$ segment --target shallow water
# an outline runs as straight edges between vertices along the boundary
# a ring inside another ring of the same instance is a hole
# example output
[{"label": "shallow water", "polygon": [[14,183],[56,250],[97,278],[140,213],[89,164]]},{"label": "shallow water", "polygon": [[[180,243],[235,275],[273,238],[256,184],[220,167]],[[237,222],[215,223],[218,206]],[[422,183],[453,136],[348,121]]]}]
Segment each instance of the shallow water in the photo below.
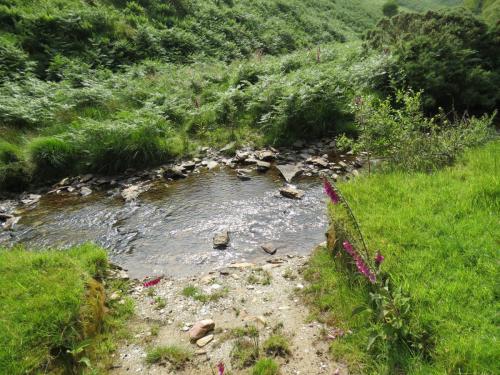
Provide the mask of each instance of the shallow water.
[{"label": "shallow water", "polygon": [[[22,242],[36,247],[55,246],[63,247],[87,241],[93,241],[109,249],[111,260],[129,270],[130,276],[139,278],[149,275],[163,274],[173,276],[186,276],[208,271],[235,261],[256,261],[270,256],[261,251],[260,245],[267,242],[279,244],[278,255],[309,252],[314,245],[323,241],[326,224],[325,203],[320,180],[315,178],[297,180],[296,185],[307,192],[301,201],[282,198],[277,190],[284,184],[274,168],[265,174],[255,174],[250,181],[240,181],[232,170],[223,169],[215,171],[207,171],[192,175],[186,179],[171,183],[159,182],[140,196],[137,202],[126,203],[119,197],[96,193],[88,197],[51,195],[43,197],[36,208],[23,213],[13,237],[9,242]],[[225,230],[230,232],[230,246],[224,250],[212,249],[213,234]]]}]

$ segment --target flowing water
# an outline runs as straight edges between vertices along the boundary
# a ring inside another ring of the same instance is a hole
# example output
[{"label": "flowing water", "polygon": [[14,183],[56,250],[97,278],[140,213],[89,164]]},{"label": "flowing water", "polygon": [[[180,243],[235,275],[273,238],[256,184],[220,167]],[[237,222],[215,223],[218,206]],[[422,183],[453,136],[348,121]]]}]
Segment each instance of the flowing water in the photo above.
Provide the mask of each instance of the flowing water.
[{"label": "flowing water", "polygon": [[[24,212],[9,243],[24,243],[34,247],[64,247],[88,241],[93,241],[109,249],[110,259],[128,270],[131,277],[141,278],[148,275],[186,276],[208,271],[232,262],[253,261],[269,257],[259,246],[269,241],[279,246],[278,255],[309,252],[314,245],[323,241],[326,224],[325,203],[320,180],[315,178],[297,180],[296,185],[307,192],[302,200],[293,200],[281,197],[278,190],[284,184],[274,168],[265,174],[255,174],[250,181],[240,181],[232,170],[222,169],[216,171],[205,171],[190,176],[186,179],[170,183],[158,182],[135,202],[126,203],[119,197],[97,192],[87,197],[48,195],[43,197],[36,208]],[[231,240],[228,248],[223,250],[213,249],[212,240],[214,233],[229,230]]]}]

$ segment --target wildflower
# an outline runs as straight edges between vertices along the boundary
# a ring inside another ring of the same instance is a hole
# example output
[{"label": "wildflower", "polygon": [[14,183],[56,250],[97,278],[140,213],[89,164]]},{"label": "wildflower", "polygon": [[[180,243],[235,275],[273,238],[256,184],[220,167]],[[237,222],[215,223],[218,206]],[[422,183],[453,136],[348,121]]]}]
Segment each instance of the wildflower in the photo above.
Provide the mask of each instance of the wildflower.
[{"label": "wildflower", "polygon": [[354,248],[350,242],[346,240],[343,243],[343,247],[346,252],[352,257],[355,262],[357,270],[369,280],[373,285],[376,281],[376,275],[371,271],[369,267],[364,261]]},{"label": "wildflower", "polygon": [[325,178],[324,181],[324,189],[325,193],[329,196],[331,200],[334,204],[338,204],[340,202],[340,198],[328,180],[328,179]]},{"label": "wildflower", "polygon": [[154,279],[143,283],[143,287],[149,287],[153,286],[157,284],[161,281],[162,277],[162,276],[159,277]]},{"label": "wildflower", "polygon": [[218,375],[224,375],[225,367],[223,362],[221,362],[217,365],[218,369]]},{"label": "wildflower", "polygon": [[385,259],[383,255],[382,255],[380,251],[377,251],[375,258],[375,263],[378,268],[384,260]]}]

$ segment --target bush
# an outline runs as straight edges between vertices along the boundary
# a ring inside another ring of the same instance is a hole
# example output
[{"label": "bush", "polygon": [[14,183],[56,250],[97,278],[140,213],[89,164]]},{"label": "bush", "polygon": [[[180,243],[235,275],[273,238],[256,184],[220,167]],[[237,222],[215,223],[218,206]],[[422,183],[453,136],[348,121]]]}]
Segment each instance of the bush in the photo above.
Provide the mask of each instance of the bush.
[{"label": "bush", "polygon": [[7,191],[20,192],[26,189],[31,181],[31,170],[27,163],[22,161],[17,162],[13,162],[4,165],[0,162],[0,191]]},{"label": "bush", "polygon": [[359,137],[355,143],[355,149],[366,151],[375,156],[388,159],[389,167],[405,170],[411,170],[430,171],[451,163],[466,149],[486,142],[492,135],[492,123],[494,115],[490,117],[474,118],[463,117],[451,121],[443,114],[438,115],[431,118],[426,118],[422,110],[422,104],[421,93],[404,92],[397,92],[395,108],[390,99],[381,100],[370,99],[365,103],[360,99],[358,108],[357,119],[359,130]]},{"label": "bush", "polygon": [[399,8],[397,2],[394,0],[390,0],[385,3],[384,3],[382,8],[383,14],[387,17],[391,17],[395,16],[398,12]]},{"label": "bush", "polygon": [[20,161],[21,157],[21,151],[19,147],[6,141],[0,140],[0,164],[7,164],[15,162]]},{"label": "bush", "polygon": [[436,113],[441,107],[447,112],[454,110],[479,114],[494,110],[500,104],[500,95],[497,89],[500,83],[500,68],[497,53],[500,40],[497,28],[489,30],[486,24],[469,13],[462,11],[452,12],[429,12],[425,14],[401,14],[392,18],[380,21],[376,29],[368,34],[367,41],[370,46],[394,56],[395,62],[390,71],[395,87],[399,89],[408,88],[424,91],[423,98],[424,107],[427,113]]}]

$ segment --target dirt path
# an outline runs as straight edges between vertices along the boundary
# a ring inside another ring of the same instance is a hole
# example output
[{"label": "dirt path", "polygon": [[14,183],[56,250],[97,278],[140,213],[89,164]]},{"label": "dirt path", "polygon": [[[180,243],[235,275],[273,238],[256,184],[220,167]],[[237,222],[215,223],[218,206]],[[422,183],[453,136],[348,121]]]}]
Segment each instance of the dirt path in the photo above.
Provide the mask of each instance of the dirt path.
[{"label": "dirt path", "polygon": [[[277,358],[282,374],[347,374],[346,369],[330,360],[328,353],[328,342],[324,337],[325,328],[318,322],[310,321],[308,309],[303,305],[297,291],[304,288],[305,283],[300,274],[301,269],[307,261],[306,257],[273,258],[272,262],[260,265],[237,264],[198,278],[174,280],[164,279],[157,285],[150,288],[136,287],[132,295],[136,303],[136,318],[130,323],[131,339],[124,343],[115,355],[113,374],[216,374],[216,364],[222,361],[225,365],[227,374],[249,374],[248,368],[234,368],[231,358],[231,352],[237,339],[232,333],[234,329],[252,325],[259,329],[259,346],[277,329],[289,339],[291,355],[286,358]],[[150,347],[173,345],[189,348],[194,354],[191,360],[181,369],[175,369],[167,361],[151,365],[146,364],[146,353]],[[211,319],[215,322],[214,339],[202,349],[190,342],[188,331],[192,324],[203,319]],[[201,301],[183,295],[183,290],[188,286],[196,287],[200,299],[220,299],[213,301]]]}]

